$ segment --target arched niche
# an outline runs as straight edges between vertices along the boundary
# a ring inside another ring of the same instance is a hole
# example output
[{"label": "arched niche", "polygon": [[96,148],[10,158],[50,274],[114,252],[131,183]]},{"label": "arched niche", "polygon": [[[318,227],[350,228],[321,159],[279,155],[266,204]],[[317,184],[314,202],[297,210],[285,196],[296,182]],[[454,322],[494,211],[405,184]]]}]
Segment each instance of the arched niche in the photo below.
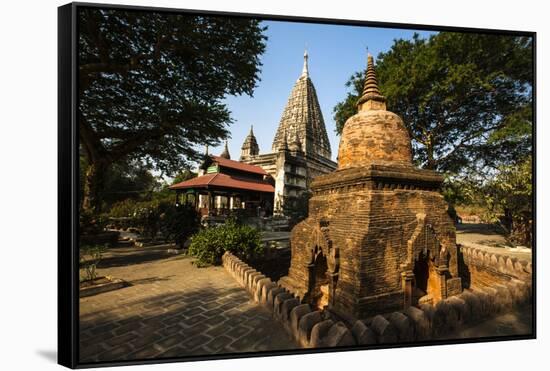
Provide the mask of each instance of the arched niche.
[{"label": "arched niche", "polygon": [[401,266],[402,286],[404,294],[404,307],[426,303],[434,304],[447,297],[446,286],[446,280],[449,273],[447,265],[449,255],[447,249],[442,245],[432,224],[428,222],[425,214],[417,214],[417,225],[410,238],[407,242],[407,257],[405,262]]},{"label": "arched niche", "polygon": [[308,290],[304,296],[304,301],[307,302],[317,309],[322,309],[333,304],[335,291],[338,279],[339,263],[339,252],[338,248],[334,247],[330,238],[329,222],[321,221],[317,227],[313,228],[305,247],[309,252],[308,279]]}]

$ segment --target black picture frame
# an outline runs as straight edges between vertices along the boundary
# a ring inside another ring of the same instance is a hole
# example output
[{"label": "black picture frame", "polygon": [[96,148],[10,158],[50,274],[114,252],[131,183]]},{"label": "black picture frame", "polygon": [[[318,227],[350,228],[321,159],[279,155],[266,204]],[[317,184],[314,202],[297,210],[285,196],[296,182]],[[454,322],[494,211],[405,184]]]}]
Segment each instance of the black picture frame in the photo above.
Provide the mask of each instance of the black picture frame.
[{"label": "black picture frame", "polygon": [[[404,28],[412,30],[419,30],[493,34],[530,37],[533,41],[533,134],[532,138],[533,158],[532,166],[533,187],[536,183],[536,109],[537,105],[536,92],[536,50],[537,32],[455,27],[416,24],[381,22],[261,14],[195,10],[76,2],[58,7],[58,319],[58,363],[69,368],[99,367],[191,361],[229,359],[251,357],[378,349],[502,341],[536,339],[536,313],[537,301],[536,292],[537,258],[536,237],[534,237],[532,253],[533,279],[532,300],[533,334],[433,341],[422,341],[411,344],[402,344],[362,346],[275,351],[199,356],[90,363],[79,363],[79,332],[78,303],[79,299],[78,276],[79,257],[78,252],[79,225],[78,220],[78,201],[79,179],[78,144],[79,140],[77,120],[78,106],[78,10],[82,8],[96,8],[189,14],[211,16],[222,16],[252,18],[263,20],[342,25],[349,25],[385,28]],[[533,188],[533,215],[536,215],[536,187]],[[533,219],[533,236],[536,236],[536,220]]]}]

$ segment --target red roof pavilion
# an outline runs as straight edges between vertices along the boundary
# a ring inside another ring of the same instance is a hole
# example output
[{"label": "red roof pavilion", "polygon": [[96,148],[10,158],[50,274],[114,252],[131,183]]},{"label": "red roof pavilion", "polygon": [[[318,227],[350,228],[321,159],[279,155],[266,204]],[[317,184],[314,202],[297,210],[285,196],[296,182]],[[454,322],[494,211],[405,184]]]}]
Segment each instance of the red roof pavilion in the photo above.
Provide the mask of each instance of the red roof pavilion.
[{"label": "red roof pavilion", "polygon": [[274,193],[274,189],[273,185],[262,181],[258,181],[249,179],[239,178],[225,174],[219,173],[215,173],[211,174],[208,174],[188,180],[170,186],[170,189],[178,189],[201,188],[209,189],[210,188],[224,188],[263,192]]},{"label": "red roof pavilion", "polygon": [[261,167],[232,160],[218,156],[210,155],[201,166],[200,176],[175,184],[169,187],[177,193],[176,199],[177,204],[183,203],[192,204],[204,215],[217,215],[224,214],[233,209],[245,209],[256,216],[259,208],[264,210],[265,216],[271,213],[275,189],[273,184],[273,180],[267,172]]}]

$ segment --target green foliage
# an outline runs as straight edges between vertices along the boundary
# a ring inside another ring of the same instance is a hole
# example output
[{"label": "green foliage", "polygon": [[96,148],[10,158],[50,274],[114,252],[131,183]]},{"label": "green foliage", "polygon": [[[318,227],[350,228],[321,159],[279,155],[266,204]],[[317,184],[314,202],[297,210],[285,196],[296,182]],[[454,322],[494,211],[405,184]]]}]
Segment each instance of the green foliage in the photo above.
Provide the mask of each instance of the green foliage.
[{"label": "green foliage", "polygon": [[264,246],[261,243],[259,231],[247,225],[241,225],[232,220],[228,220],[225,224],[213,227],[203,229],[193,237],[189,250],[190,255],[197,257],[196,265],[200,266],[217,265],[221,264],[221,258],[226,250],[245,260],[249,260],[256,255],[263,253]]},{"label": "green foliage", "polygon": [[123,222],[118,220],[117,223],[125,227],[134,227],[139,229],[143,236],[155,239],[161,231],[164,240],[176,242],[181,247],[187,238],[197,231],[200,225],[200,217],[196,210],[191,206],[185,205],[176,206],[172,196],[170,199],[156,198],[152,200],[139,202],[129,199],[116,203],[110,210],[109,217],[118,219],[121,218],[128,218]]},{"label": "green foliage", "polygon": [[133,216],[134,223],[140,228],[142,235],[154,239],[156,238],[161,229],[161,218],[164,213],[170,206],[169,204],[153,200],[154,201],[141,202],[136,205]]},{"label": "green foliage", "polygon": [[103,209],[107,209],[116,202],[129,198],[137,200],[142,200],[150,196],[153,192],[159,188],[159,183],[151,173],[149,167],[134,161],[129,163],[123,162],[116,163],[109,167],[106,173],[105,185],[101,192],[101,200],[103,204]]},{"label": "green foliage", "polygon": [[530,156],[527,159],[515,164],[501,167],[498,174],[482,188],[482,192],[479,193],[482,202],[487,208],[494,221],[498,221],[509,233],[512,241],[519,244],[530,246],[532,245],[532,214],[533,210],[532,195],[532,161]]},{"label": "green foliage", "polygon": [[181,247],[189,237],[198,231],[200,226],[200,215],[191,205],[180,205],[178,206],[172,206],[166,209],[164,213],[161,216],[161,231],[166,239],[173,241]]},{"label": "green foliage", "polygon": [[260,56],[265,50],[264,29],[257,20],[234,17],[222,17],[116,10],[82,9],[78,15],[79,21],[79,130],[81,145],[89,165],[84,190],[83,207],[98,212],[106,170],[114,163],[137,161],[144,163],[167,175],[173,174],[199,158],[195,144],[216,144],[228,135],[227,127],[232,121],[229,111],[223,101],[227,95],[252,95],[260,74]]},{"label": "green foliage", "polygon": [[532,242],[533,195],[532,170],[532,161],[530,155],[524,159],[513,164],[502,165],[494,172],[486,176],[447,179],[443,188],[443,193],[452,210],[455,206],[466,213],[478,215],[481,220],[487,223],[497,223],[508,233],[510,241],[516,244],[531,246]]},{"label": "green foliage", "polygon": [[451,205],[459,205],[470,204],[474,202],[474,196],[472,190],[474,189],[474,185],[466,179],[461,178],[454,176],[446,176],[441,191],[447,203]]},{"label": "green foliage", "polygon": [[184,170],[175,176],[172,180],[171,185],[172,185],[191,179],[196,177],[197,175],[198,174],[188,170]]},{"label": "green foliage", "polygon": [[[523,157],[531,151],[532,122],[531,114],[533,74],[532,43],[530,38],[499,35],[442,32],[427,39],[422,39],[416,34],[412,40],[396,40],[388,52],[379,54],[376,68],[381,90],[388,100],[388,108],[402,117],[412,138],[415,161],[424,167],[452,173],[465,172],[472,168],[490,167],[495,168],[503,164],[512,163]],[[364,71],[353,75],[347,83],[352,90],[343,102],[336,105],[333,112],[339,134],[346,120],[357,112],[355,104],[363,87]]]},{"label": "green foliage", "polygon": [[85,210],[81,210],[79,214],[79,220],[80,234],[98,234],[103,232],[108,222],[108,218],[103,215],[97,215],[92,212]]},{"label": "green foliage", "polygon": [[[109,210],[112,205],[116,203],[127,199],[142,200],[149,198],[161,187],[159,181],[155,178],[151,172],[151,166],[146,165],[136,161],[128,161],[122,160],[112,164],[104,170],[102,183],[102,187],[96,191],[101,204],[101,210]],[[79,170],[80,174],[80,197],[84,194],[87,177],[86,175],[89,169],[88,161],[85,155],[81,154]]]},{"label": "green foliage", "polygon": [[114,218],[124,218],[133,217],[137,207],[138,203],[137,201],[130,199],[125,199],[114,204],[110,209],[108,216]]},{"label": "green foliage", "polygon": [[448,176],[443,183],[441,191],[448,205],[447,213],[448,213],[455,223],[458,222],[459,218],[458,214],[455,208],[455,205],[465,203],[465,195],[460,181],[453,181]]},{"label": "green foliage", "polygon": [[97,277],[97,266],[101,260],[103,255],[106,250],[105,246],[98,245],[90,246],[86,245],[80,247],[79,256],[80,266],[84,269],[85,275],[80,277],[80,281],[94,281]]},{"label": "green foliage", "polygon": [[161,217],[170,207],[174,207],[169,201],[163,200],[137,201],[130,199],[126,199],[126,200],[118,202],[112,206],[108,216],[112,218],[129,218],[124,227],[134,227],[139,229],[144,236],[155,239],[161,228]]}]

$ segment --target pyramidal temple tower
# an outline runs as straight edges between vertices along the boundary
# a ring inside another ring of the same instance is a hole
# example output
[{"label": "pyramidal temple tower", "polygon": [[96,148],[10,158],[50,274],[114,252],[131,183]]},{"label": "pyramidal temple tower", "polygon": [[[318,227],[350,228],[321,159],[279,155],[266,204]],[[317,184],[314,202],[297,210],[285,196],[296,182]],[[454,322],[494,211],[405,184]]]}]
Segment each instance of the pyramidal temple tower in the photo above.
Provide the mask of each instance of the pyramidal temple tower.
[{"label": "pyramidal temple tower", "polygon": [[293,88],[281,118],[272,146],[272,151],[277,151],[281,146],[285,138],[288,143],[297,142],[301,143],[301,149],[304,154],[308,154],[317,155],[326,158],[331,158],[331,150],[321,110],[319,104],[315,88],[309,76],[308,65],[308,56],[307,51],[304,54],[304,61],[302,73],[296,82]]},{"label": "pyramidal temple tower", "polygon": [[272,144],[271,153],[260,154],[256,138],[251,129],[242,146],[240,161],[260,166],[270,174],[275,180],[275,196],[273,208],[275,213],[283,213],[285,205],[292,205],[300,195],[309,192],[310,184],[314,177],[332,172],[336,169],[337,164],[331,160],[331,150],[325,125],[314,85],[309,75],[308,62],[308,55],[306,50],[304,57],[302,72],[291,91],[289,98],[283,112]]},{"label": "pyramidal temple tower", "polygon": [[288,276],[282,277],[278,283],[298,296],[301,301],[320,309],[325,309],[345,319],[364,319],[370,316],[406,309],[410,306],[429,304],[433,305],[446,298],[461,293],[462,285],[458,270],[457,251],[454,223],[447,213],[447,205],[439,190],[444,177],[433,171],[415,168],[412,162],[410,137],[401,117],[386,109],[386,99],[379,90],[372,56],[369,55],[364,91],[357,103],[357,113],[348,119],[343,128],[338,154],[338,170],[318,177],[311,183],[312,197],[309,202],[309,217],[294,227],[291,233],[291,264]]}]

